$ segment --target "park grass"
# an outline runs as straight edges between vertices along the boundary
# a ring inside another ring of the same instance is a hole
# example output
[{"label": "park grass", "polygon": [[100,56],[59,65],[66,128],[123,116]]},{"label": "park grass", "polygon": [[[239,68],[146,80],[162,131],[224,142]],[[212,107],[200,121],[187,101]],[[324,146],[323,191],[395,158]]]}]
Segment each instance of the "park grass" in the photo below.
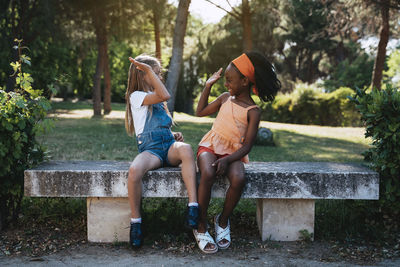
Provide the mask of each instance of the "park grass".
[{"label": "park grass", "polygon": [[[53,116],[55,116],[55,128],[51,133],[40,136],[39,140],[48,150],[49,157],[53,160],[124,160],[131,161],[137,155],[136,138],[127,136],[124,126],[124,104],[113,104],[113,110],[110,115],[99,118],[91,118],[92,114],[91,105],[87,102],[72,103],[68,102],[53,103]],[[364,128],[310,126],[267,122],[261,122],[261,126],[269,128],[273,131],[276,146],[267,147],[255,145],[249,155],[251,161],[321,161],[344,162],[363,162],[363,157],[361,153],[369,148],[369,140],[364,137]],[[212,126],[213,118],[200,118],[182,113],[174,113],[174,119],[176,123],[172,130],[182,132],[186,142],[190,144],[195,152],[201,138]]]},{"label": "park grass", "polygon": [[[125,131],[123,119],[89,118],[58,118],[55,122],[55,127],[52,133],[40,136],[39,140],[48,150],[50,158],[54,160],[124,160],[131,161],[137,154],[137,148],[135,138],[127,135]],[[249,157],[253,161],[322,161],[345,162],[362,162],[364,157],[360,154],[368,149],[367,141],[358,135],[354,141],[345,136],[345,132],[334,137],[320,136],[312,136],[313,132],[306,128],[302,130],[295,130],[274,128],[273,132],[276,145],[268,147],[254,145]],[[173,131],[182,131],[186,142],[190,144],[195,152],[201,138],[211,127],[211,123],[181,122],[177,121],[177,125],[173,127]],[[190,118],[192,116],[184,115]]]},{"label": "park grass", "polygon": [[[108,115],[101,117],[92,117],[92,107],[89,101],[75,103],[69,102],[53,102],[53,109],[50,115],[55,121],[55,128],[49,133],[44,134],[38,137],[39,141],[47,148],[47,155],[50,160],[113,160],[132,161],[138,153],[135,138],[127,136],[124,126],[124,104],[112,104],[113,111]],[[364,138],[364,128],[340,127],[327,127],[311,125],[300,125],[268,122],[262,121],[260,126],[270,128],[274,135],[275,146],[254,146],[249,156],[251,161],[312,161],[353,162],[360,163],[364,161],[361,153],[368,149],[370,140]],[[188,234],[181,231],[183,225],[186,200],[166,199],[147,199],[143,200],[144,219],[148,228],[152,230],[149,242],[156,240],[167,232],[168,238],[187,240]],[[316,239],[333,237],[345,239],[360,233],[359,224],[355,224],[348,220],[354,206],[348,205],[349,201],[335,200],[316,201],[316,219],[315,235]],[[174,112],[174,119],[176,123],[172,130],[182,132],[186,142],[190,144],[195,152],[201,138],[211,127],[214,119],[209,117],[201,118],[182,113]],[[256,235],[255,215],[256,211],[255,200],[247,199],[242,199],[235,210],[232,219],[232,225],[242,233],[246,233],[247,229],[252,229]],[[222,199],[212,199],[209,210],[210,218],[221,211]],[[80,211],[71,208],[71,214],[86,214],[83,198],[82,205],[77,205],[76,200],[72,200],[72,205]],[[67,206],[65,200],[60,200]],[[47,213],[54,212],[48,209]]]}]

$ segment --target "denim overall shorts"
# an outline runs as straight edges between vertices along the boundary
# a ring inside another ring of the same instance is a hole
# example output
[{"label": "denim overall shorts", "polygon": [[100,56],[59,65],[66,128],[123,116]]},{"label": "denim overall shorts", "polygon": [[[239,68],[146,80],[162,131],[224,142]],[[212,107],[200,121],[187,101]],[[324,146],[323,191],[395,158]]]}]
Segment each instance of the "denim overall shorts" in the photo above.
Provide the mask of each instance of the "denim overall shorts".
[{"label": "denim overall shorts", "polygon": [[148,111],[146,120],[143,132],[136,137],[138,148],[139,153],[146,151],[156,156],[161,160],[162,166],[170,166],[170,163],[168,161],[168,151],[170,147],[175,141],[170,129],[172,123],[172,119],[168,116],[164,107],[163,103],[152,104],[152,112]]}]

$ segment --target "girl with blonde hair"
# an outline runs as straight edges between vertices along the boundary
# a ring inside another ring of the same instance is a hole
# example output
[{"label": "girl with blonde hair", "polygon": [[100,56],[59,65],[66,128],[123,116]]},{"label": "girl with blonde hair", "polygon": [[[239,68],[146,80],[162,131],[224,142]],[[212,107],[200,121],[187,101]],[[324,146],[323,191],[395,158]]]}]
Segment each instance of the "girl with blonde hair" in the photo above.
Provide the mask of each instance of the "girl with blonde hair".
[{"label": "girl with blonde hair", "polygon": [[136,139],[139,153],[130,165],[128,176],[128,195],[131,212],[130,241],[130,245],[135,248],[139,247],[143,244],[142,221],[140,212],[142,192],[142,179],[147,171],[159,168],[165,166],[177,166],[182,163],[182,175],[188,194],[189,201],[187,211],[186,224],[189,228],[197,229],[199,211],[198,210],[196,187],[196,170],[194,157],[192,149],[190,145],[183,142],[183,135],[179,132],[175,133],[171,131],[172,119],[169,113],[165,102],[171,97],[161,80],[161,64],[156,58],[145,55],[140,55],[134,59],[130,57],[131,64],[128,75],[128,84],[126,94],[126,107],[125,124],[128,135],[136,134]]}]

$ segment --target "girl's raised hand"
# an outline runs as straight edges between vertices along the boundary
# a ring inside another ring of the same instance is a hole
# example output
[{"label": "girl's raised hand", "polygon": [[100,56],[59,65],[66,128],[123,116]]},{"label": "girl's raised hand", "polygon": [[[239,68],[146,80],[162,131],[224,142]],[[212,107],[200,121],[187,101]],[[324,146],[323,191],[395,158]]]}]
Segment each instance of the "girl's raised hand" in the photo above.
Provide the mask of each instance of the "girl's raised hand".
[{"label": "girl's raised hand", "polygon": [[138,69],[146,73],[146,74],[153,70],[152,67],[147,64],[140,62],[137,61],[131,57],[129,57],[130,62],[134,64]]},{"label": "girl's raised hand", "polygon": [[211,86],[221,78],[221,74],[223,69],[221,68],[211,76],[206,82],[206,86]]}]

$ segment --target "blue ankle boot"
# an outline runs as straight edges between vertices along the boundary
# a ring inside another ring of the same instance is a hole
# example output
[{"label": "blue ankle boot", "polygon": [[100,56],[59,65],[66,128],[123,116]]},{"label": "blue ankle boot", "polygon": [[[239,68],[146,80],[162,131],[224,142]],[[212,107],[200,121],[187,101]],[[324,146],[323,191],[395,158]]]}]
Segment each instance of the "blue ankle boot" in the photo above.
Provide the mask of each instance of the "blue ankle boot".
[{"label": "blue ankle boot", "polygon": [[199,207],[197,206],[189,206],[187,207],[186,222],[186,226],[189,228],[193,229],[197,229],[198,228],[199,212]]},{"label": "blue ankle boot", "polygon": [[141,227],[141,223],[131,223],[130,228],[130,245],[134,248],[138,248],[142,246],[143,242],[143,235]]}]

